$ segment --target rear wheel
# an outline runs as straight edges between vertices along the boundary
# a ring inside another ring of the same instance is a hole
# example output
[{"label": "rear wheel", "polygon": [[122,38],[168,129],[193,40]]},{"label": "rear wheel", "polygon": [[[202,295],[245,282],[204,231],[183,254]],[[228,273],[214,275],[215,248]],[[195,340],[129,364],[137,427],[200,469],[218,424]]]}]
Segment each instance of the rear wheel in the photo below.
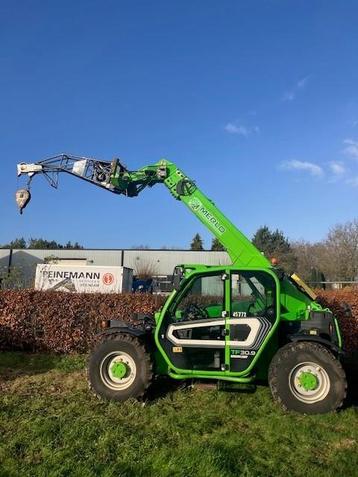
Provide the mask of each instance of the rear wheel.
[{"label": "rear wheel", "polygon": [[286,409],[308,414],[324,413],[335,410],[341,406],[346,395],[347,386],[345,373],[340,363],[328,349],[317,343],[305,342],[289,343],[277,351],[270,365],[269,372],[269,383],[273,397]]},{"label": "rear wheel", "polygon": [[90,387],[97,396],[102,398],[123,401],[129,398],[138,398],[144,395],[151,382],[152,372],[151,359],[144,346],[138,339],[129,335],[118,333],[105,335],[102,340],[93,351],[90,357],[88,367],[88,377]]}]

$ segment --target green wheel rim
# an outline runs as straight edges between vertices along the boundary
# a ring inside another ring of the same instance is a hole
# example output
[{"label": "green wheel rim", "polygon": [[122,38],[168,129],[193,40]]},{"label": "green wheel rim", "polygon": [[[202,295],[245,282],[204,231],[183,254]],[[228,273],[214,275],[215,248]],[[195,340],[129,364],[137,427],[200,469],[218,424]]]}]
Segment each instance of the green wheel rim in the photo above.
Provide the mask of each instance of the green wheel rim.
[{"label": "green wheel rim", "polygon": [[303,372],[299,375],[298,379],[301,387],[302,386],[306,391],[312,391],[316,389],[318,387],[319,383],[318,379],[316,375],[310,372]]},{"label": "green wheel rim", "polygon": [[110,370],[110,374],[115,378],[119,379],[123,379],[126,375],[128,371],[127,365],[123,362],[114,362],[111,367]]},{"label": "green wheel rim", "polygon": [[329,376],[326,370],[320,365],[314,362],[303,362],[296,365],[291,371],[288,380],[289,387],[293,395],[300,401],[306,404],[314,404],[325,399],[329,392],[330,392],[331,384]]},{"label": "green wheel rim", "polygon": [[135,362],[131,355],[122,351],[113,351],[106,355],[102,360],[99,367],[100,375],[103,383],[109,388],[115,391],[123,391],[129,388],[135,381],[137,374],[137,370]]}]

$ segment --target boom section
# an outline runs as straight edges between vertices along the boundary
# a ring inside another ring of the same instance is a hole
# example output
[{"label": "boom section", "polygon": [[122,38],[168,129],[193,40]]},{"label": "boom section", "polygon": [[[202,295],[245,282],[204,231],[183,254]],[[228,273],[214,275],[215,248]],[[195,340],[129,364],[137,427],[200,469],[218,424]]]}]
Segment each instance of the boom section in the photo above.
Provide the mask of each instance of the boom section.
[{"label": "boom section", "polygon": [[[146,187],[151,187],[158,183],[163,183],[174,198],[184,203],[187,207],[219,241],[226,249],[234,265],[249,267],[270,267],[270,263],[251,242],[218,208],[198,187],[195,182],[183,173],[175,164],[163,159],[153,165],[146,166],[135,171],[130,171],[117,159],[111,161],[100,161],[95,159],[65,154],[61,154],[39,162],[31,164],[20,163],[17,167],[18,175],[27,175],[29,179],[28,187],[34,175],[43,174],[52,187],[58,188],[58,174],[64,172],[117,194],[121,194],[130,197],[134,197],[141,193]],[[28,200],[22,201],[27,204]],[[27,192],[21,189],[22,193]]]},{"label": "boom section", "polygon": [[195,182],[183,173],[175,164],[163,159],[153,166],[148,166],[134,172],[117,170],[112,178],[112,184],[118,190],[125,191],[126,195],[131,196],[136,195],[147,186],[151,186],[162,181],[174,198],[184,203],[188,208],[212,233],[226,249],[234,265],[258,267],[271,267],[270,263],[251,242],[218,208],[213,201],[208,198],[198,187]]},{"label": "boom section", "polygon": [[164,182],[173,196],[185,204],[188,208],[219,241],[226,249],[229,255],[233,265],[248,267],[271,267],[270,263],[251,242],[221,211],[212,200],[207,197],[198,187],[195,182],[185,175],[174,163],[166,163],[169,173]]},{"label": "boom section", "polygon": [[39,174],[43,175],[52,187],[57,188],[59,180],[59,173],[66,173],[103,188],[115,193],[119,193],[111,184],[110,179],[117,168],[123,167],[117,159],[110,162],[97,160],[92,158],[81,157],[63,153],[35,163],[19,163],[17,166],[17,176],[26,175],[29,177],[28,188],[34,176]]}]

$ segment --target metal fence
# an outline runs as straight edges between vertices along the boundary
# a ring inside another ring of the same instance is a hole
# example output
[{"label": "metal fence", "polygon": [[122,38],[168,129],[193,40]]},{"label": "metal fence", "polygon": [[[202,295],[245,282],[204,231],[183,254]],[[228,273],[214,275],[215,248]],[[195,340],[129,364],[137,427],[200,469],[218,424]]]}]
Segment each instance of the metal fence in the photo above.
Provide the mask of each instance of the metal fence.
[{"label": "metal fence", "polygon": [[358,281],[321,281],[319,282],[308,282],[309,286],[313,288],[319,288],[329,290],[333,290],[342,289],[346,287],[358,287]]}]

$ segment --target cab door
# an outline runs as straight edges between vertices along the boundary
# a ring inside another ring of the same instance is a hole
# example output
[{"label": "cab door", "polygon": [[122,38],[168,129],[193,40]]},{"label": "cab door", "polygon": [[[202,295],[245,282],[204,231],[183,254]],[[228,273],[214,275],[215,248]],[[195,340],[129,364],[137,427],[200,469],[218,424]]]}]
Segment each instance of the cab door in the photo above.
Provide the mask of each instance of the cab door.
[{"label": "cab door", "polygon": [[197,275],[188,283],[169,307],[159,329],[158,338],[161,346],[174,368],[183,371],[211,372],[216,374],[227,369],[225,359],[228,308],[227,291],[226,283],[229,275],[222,270],[210,273]]},{"label": "cab door", "polygon": [[229,361],[229,368],[231,372],[243,372],[248,368],[259,352],[266,338],[273,326],[277,318],[276,282],[272,275],[264,271],[259,271],[237,270],[230,273],[230,310],[228,318],[228,325],[229,335],[227,339],[227,357]]}]

